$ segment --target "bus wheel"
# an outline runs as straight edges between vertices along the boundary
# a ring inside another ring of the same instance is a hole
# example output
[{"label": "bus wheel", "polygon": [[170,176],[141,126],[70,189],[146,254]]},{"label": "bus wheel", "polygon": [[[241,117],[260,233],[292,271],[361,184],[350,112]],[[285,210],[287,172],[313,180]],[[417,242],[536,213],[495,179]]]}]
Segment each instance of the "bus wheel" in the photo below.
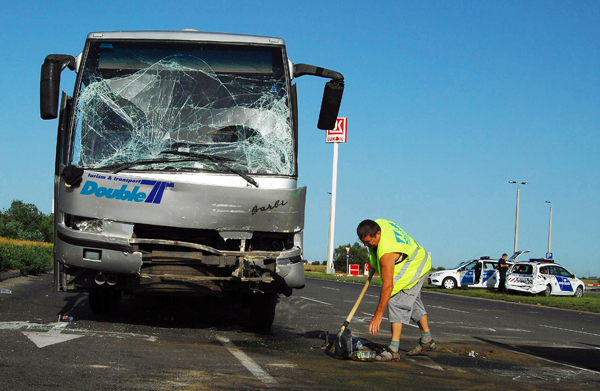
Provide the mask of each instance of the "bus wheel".
[{"label": "bus wheel", "polygon": [[271,327],[273,323],[275,315],[275,310],[278,300],[278,293],[266,292],[264,293],[253,293],[250,299],[250,313],[249,317],[250,325],[253,328],[260,331],[268,331]]}]

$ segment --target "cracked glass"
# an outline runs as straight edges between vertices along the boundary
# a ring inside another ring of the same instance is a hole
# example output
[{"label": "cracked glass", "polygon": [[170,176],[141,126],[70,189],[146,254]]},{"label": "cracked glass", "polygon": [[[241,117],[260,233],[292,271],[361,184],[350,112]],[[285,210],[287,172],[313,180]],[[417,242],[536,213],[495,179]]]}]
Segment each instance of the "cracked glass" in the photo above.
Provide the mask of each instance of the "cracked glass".
[{"label": "cracked glass", "polygon": [[74,137],[71,164],[92,169],[121,167],[130,170],[243,172],[253,174],[295,175],[293,130],[291,126],[288,88],[282,47],[147,41],[104,41],[90,41],[81,76],[81,84],[75,107]]}]

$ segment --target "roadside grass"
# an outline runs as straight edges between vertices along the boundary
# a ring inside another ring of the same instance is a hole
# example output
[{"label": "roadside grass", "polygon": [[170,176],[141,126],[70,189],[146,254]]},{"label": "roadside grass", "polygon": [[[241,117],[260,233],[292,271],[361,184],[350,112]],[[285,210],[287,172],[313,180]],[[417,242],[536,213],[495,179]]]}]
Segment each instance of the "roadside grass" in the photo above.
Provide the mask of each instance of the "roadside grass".
[{"label": "roadside grass", "polygon": [[597,285],[600,284],[600,279],[589,278],[585,278],[579,277],[585,284],[593,284]]},{"label": "roadside grass", "polygon": [[[489,299],[515,303],[544,306],[585,312],[600,313],[600,294],[592,293],[584,294],[583,298],[554,296],[549,297],[498,293],[497,290],[460,288],[449,290],[425,284],[422,291],[433,292],[486,299]],[[362,284],[366,283],[366,277],[346,277],[333,275],[315,271],[305,271],[306,277],[313,278]],[[375,285],[379,285],[379,279],[376,275],[371,282]],[[595,279],[588,283],[598,283]]]}]

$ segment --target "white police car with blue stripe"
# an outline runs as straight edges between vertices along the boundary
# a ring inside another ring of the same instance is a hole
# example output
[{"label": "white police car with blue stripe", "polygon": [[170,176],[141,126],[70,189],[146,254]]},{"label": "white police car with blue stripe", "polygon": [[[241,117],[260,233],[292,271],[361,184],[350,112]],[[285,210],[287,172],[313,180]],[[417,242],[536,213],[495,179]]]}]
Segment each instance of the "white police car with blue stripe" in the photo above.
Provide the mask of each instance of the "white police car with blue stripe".
[{"label": "white police car with blue stripe", "polygon": [[[481,257],[478,259],[464,262],[454,268],[431,273],[428,279],[429,284],[442,287],[448,289],[452,289],[460,287],[481,288],[488,288],[493,289],[498,287],[499,281],[499,274],[497,270],[498,260],[487,257]],[[529,252],[529,250],[524,250],[516,253],[507,260],[508,265],[512,265],[521,254]]]},{"label": "white police car with blue stripe", "polygon": [[568,296],[582,297],[585,290],[585,284],[567,269],[560,265],[548,260],[539,260],[541,261],[519,262],[510,267],[507,276],[506,287],[509,292],[514,293],[519,292],[523,293],[538,294],[545,296],[557,295]]}]

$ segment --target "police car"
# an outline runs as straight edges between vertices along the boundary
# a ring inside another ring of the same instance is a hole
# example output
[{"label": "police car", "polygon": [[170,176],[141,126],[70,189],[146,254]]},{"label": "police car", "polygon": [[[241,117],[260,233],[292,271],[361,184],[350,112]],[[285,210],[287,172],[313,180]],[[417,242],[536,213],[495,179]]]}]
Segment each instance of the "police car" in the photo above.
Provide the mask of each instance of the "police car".
[{"label": "police car", "polygon": [[510,267],[507,275],[506,286],[507,290],[512,293],[519,292],[533,294],[539,294],[545,296],[557,295],[582,297],[585,290],[584,282],[579,279],[562,266],[547,260],[539,260],[541,261],[519,262]]},{"label": "police car", "polygon": [[[454,268],[431,273],[428,279],[429,284],[442,287],[446,289],[454,289],[460,287],[483,288],[488,288],[492,289],[497,288],[499,281],[499,274],[497,270],[498,260],[487,257],[481,257],[478,259],[464,262]],[[505,261],[510,265],[513,264],[521,254],[527,253],[530,250],[524,250],[516,253]]]}]

